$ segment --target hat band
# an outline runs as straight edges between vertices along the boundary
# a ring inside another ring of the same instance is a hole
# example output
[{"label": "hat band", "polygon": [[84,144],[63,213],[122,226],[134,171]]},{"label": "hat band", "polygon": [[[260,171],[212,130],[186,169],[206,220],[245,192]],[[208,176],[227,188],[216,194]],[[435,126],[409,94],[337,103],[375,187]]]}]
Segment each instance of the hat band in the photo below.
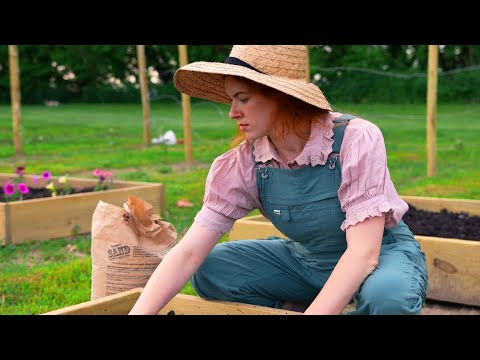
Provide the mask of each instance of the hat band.
[{"label": "hat band", "polygon": [[257,69],[251,65],[235,57],[228,57],[225,61],[226,64],[229,64],[242,66],[258,72],[264,74],[266,74]]}]

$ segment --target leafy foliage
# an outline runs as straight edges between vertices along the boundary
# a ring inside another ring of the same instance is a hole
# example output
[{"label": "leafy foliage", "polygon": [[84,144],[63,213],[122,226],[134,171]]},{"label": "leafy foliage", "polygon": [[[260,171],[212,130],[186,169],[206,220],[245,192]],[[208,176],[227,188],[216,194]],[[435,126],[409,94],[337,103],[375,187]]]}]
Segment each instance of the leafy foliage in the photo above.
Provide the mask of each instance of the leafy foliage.
[{"label": "leafy foliage", "polygon": [[[136,45],[18,45],[22,104],[39,104],[52,99],[64,103],[80,102],[99,103],[140,103]],[[426,74],[428,61],[427,45],[396,45],[310,45],[310,66],[312,75],[317,72],[316,68],[358,68],[389,73],[414,74]],[[350,76],[339,75],[337,71],[320,71],[323,77],[320,87],[338,102],[359,102],[372,101],[406,103],[423,102],[425,97],[425,82],[416,82],[412,93],[408,80],[403,82],[391,82],[388,76],[374,76],[370,73],[358,72]],[[145,49],[148,67],[150,96],[179,96],[172,83],[173,75],[179,64],[177,45],[147,45]],[[480,65],[480,45],[447,45],[440,47],[439,66],[443,72]],[[469,82],[457,77],[450,77],[440,85],[439,99],[447,101],[478,102],[478,89],[480,82],[480,73],[468,73]],[[231,45],[188,45],[188,58],[190,62],[203,60],[223,62],[229,53]],[[8,46],[0,46],[0,103],[8,104],[10,100],[9,81]]]}]

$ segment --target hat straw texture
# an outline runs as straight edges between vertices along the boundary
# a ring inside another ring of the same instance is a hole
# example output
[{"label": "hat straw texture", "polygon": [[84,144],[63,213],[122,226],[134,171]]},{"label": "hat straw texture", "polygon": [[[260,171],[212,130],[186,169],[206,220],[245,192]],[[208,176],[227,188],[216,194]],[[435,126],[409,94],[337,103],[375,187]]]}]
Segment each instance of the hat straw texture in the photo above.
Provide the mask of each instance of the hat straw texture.
[{"label": "hat straw texture", "polygon": [[191,96],[228,104],[232,101],[225,92],[224,75],[240,76],[283,92],[324,110],[332,110],[327,100],[318,86],[305,80],[308,62],[308,48],[303,45],[234,45],[225,63],[213,62],[193,62],[178,69],[174,76],[174,84],[179,91]]}]

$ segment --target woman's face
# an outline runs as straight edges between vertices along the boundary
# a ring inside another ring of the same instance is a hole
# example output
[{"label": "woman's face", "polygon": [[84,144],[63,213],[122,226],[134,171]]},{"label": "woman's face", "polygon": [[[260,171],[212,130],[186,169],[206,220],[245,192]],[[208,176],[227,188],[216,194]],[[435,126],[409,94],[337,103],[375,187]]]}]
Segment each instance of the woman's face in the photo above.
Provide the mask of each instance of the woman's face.
[{"label": "woman's face", "polygon": [[248,83],[244,82],[233,76],[226,76],[225,81],[225,88],[228,95],[232,100],[231,108],[229,114],[230,119],[235,120],[241,131],[243,131],[249,140],[254,140],[272,134],[274,130],[273,121],[273,115],[278,107],[277,103],[273,98],[265,96],[256,89],[250,86]]}]

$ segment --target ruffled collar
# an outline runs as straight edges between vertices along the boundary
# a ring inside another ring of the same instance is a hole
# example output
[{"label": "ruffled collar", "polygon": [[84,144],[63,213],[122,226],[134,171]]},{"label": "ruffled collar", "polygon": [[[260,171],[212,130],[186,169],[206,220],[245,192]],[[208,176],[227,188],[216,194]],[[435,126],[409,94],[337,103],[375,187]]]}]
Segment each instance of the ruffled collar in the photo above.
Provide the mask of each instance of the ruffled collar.
[{"label": "ruffled collar", "polygon": [[[331,112],[324,118],[318,118],[316,122],[313,121],[310,136],[303,150],[298,157],[293,160],[299,165],[309,165],[313,166],[320,165],[324,165],[333,149],[333,129],[334,123],[332,121],[343,114],[336,112]],[[270,160],[274,160],[281,162],[279,157],[275,148],[267,136],[266,136],[256,140],[253,153],[255,158],[255,161],[264,163]]]}]

